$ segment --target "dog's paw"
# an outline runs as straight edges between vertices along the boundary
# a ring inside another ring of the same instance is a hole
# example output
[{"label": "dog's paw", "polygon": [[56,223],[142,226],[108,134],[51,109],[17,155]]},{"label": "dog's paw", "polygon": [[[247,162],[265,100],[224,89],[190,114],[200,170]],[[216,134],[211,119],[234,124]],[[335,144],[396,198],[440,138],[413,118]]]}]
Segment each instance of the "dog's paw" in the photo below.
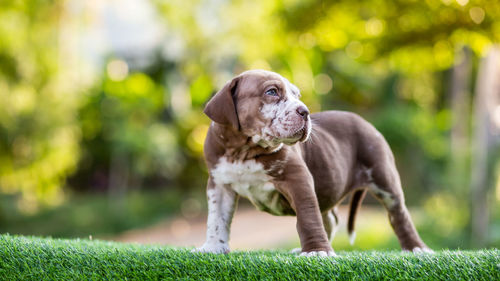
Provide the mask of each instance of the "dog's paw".
[{"label": "dog's paw", "polygon": [[198,248],[192,250],[191,252],[196,253],[209,253],[222,254],[226,254],[230,252],[229,245],[221,243],[218,244],[206,243],[204,245]]},{"label": "dog's paw", "polygon": [[435,252],[429,248],[425,247],[416,247],[412,249],[412,252],[416,254],[426,253],[428,254],[432,254]]},{"label": "dog's paw", "polygon": [[305,257],[316,257],[314,256],[323,257],[335,257],[336,255],[334,251],[311,251],[309,252],[303,252],[299,255]]}]

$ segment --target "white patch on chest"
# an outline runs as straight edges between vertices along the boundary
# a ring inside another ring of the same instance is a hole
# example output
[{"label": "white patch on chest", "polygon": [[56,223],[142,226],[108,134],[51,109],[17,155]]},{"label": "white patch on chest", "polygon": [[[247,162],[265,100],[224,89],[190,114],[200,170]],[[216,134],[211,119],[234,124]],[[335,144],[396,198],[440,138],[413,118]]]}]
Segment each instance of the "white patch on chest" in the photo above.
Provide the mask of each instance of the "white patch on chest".
[{"label": "white patch on chest", "polygon": [[241,196],[245,197],[251,201],[257,208],[271,213],[277,215],[283,214],[281,205],[279,204],[280,194],[275,188],[274,184],[270,181],[271,177],[267,173],[262,164],[252,160],[229,162],[226,157],[221,157],[215,168],[211,171],[211,175],[216,185],[228,185],[237,193]]}]

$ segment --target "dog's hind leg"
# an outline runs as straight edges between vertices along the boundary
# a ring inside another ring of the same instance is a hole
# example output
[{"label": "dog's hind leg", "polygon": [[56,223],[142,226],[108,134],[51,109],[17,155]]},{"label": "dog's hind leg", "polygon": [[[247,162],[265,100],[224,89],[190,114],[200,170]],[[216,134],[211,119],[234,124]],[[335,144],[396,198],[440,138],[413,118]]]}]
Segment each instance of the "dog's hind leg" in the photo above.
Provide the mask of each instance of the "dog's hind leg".
[{"label": "dog's hind leg", "polygon": [[405,204],[399,176],[394,164],[388,161],[373,167],[372,173],[373,183],[370,187],[370,190],[377,199],[382,202],[388,213],[390,223],[396,234],[403,250],[418,252],[432,252],[420,238],[414,225]]},{"label": "dog's hind leg", "polygon": [[337,207],[335,207],[330,210],[322,214],[322,218],[325,231],[330,242],[331,243],[338,229],[339,221],[337,213]]}]

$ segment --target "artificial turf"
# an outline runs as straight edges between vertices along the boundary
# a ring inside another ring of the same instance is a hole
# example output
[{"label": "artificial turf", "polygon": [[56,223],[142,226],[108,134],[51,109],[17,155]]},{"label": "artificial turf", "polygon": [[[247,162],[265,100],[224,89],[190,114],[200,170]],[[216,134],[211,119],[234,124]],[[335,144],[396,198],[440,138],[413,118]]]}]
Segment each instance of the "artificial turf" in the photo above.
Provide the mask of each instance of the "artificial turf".
[{"label": "artificial turf", "polygon": [[500,280],[500,250],[496,249],[469,251],[444,250],[431,254],[420,254],[404,253],[399,251],[383,252],[377,251],[339,252],[336,258],[300,257],[280,251],[233,252],[227,255],[201,254],[192,253],[187,249],[178,249],[162,246],[148,246],[99,241],[79,240],[67,240],[33,237],[13,236],[0,234],[0,278],[6,280],[173,280],[335,280],[402,280]]}]

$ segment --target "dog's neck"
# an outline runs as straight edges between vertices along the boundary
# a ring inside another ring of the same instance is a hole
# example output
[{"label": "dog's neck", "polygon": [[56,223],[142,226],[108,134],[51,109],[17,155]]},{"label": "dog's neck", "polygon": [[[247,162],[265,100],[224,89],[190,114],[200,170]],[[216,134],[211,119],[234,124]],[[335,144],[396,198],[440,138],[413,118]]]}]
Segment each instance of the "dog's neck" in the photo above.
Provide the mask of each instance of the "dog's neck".
[{"label": "dog's neck", "polygon": [[260,144],[255,142],[251,137],[244,134],[241,131],[237,130],[231,126],[218,124],[213,121],[209,132],[212,136],[215,145],[223,151],[224,156],[235,161],[242,161],[256,158],[258,156],[271,154],[277,152],[282,148],[283,144],[278,144],[274,146],[267,146],[265,147]]}]

